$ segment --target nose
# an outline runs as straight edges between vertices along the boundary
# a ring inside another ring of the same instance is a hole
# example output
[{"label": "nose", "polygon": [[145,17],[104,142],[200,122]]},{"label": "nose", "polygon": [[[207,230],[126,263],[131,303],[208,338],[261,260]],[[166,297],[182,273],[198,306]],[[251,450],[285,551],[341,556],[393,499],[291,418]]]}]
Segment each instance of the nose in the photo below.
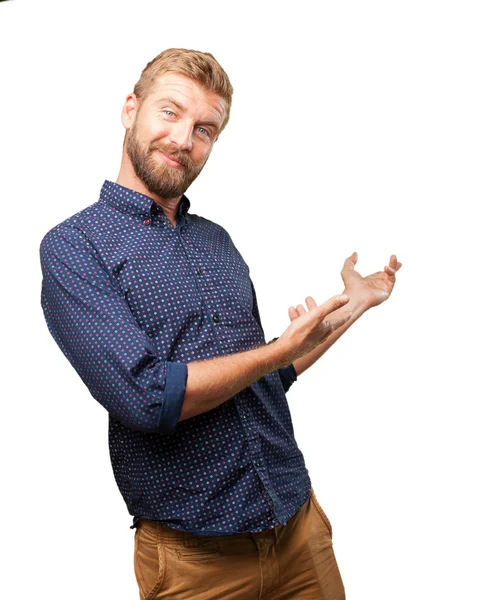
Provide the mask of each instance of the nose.
[{"label": "nose", "polygon": [[171,143],[176,145],[180,150],[185,150],[189,151],[192,147],[192,137],[194,124],[192,122],[184,121],[179,122],[175,123],[170,132],[169,138]]}]

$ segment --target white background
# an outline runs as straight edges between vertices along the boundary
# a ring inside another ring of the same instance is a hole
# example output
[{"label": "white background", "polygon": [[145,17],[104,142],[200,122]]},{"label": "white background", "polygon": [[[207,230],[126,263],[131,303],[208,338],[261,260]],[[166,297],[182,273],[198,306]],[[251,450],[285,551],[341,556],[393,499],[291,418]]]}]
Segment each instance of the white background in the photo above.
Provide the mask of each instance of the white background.
[{"label": "white background", "polygon": [[332,522],[334,548],[349,600],[438,600],[479,599],[477,389],[474,373],[477,361],[477,224],[479,136],[478,13],[477,2],[375,1],[266,3],[173,2],[57,3],[8,1],[0,5],[0,70],[2,257],[2,535],[3,555],[0,597],[133,600],[139,596],[133,569],[133,521],[115,484],[109,460],[106,412],[92,397],[49,334],[40,306],[39,242],[51,227],[96,201],[103,181],[118,177],[124,131],[120,119],[122,105],[147,62],[169,46],[210,51],[226,70],[235,88],[231,118],[202,174],[187,192],[192,211],[225,226],[250,267],[267,339],[281,335],[289,322],[287,309],[311,294],[319,303],[342,290],[340,272],[344,259],[356,249],[360,274],[382,270],[393,252],[403,264],[390,300],[365,314],[287,393],[295,430],[318,499]]}]

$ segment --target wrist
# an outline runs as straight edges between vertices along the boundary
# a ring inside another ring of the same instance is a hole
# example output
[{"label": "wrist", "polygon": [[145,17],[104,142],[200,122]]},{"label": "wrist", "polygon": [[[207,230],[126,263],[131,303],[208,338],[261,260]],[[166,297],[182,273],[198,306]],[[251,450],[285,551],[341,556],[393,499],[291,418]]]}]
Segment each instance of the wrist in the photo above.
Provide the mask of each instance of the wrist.
[{"label": "wrist", "polygon": [[297,357],[294,349],[291,343],[286,339],[285,340],[284,333],[282,337],[276,338],[267,343],[269,344],[274,352],[275,362],[275,369],[284,368],[291,364]]},{"label": "wrist", "polygon": [[353,312],[353,316],[362,314],[368,310],[373,306],[367,299],[360,295],[345,288],[342,293],[346,294],[350,299],[348,303],[344,305],[344,309],[349,312]]}]

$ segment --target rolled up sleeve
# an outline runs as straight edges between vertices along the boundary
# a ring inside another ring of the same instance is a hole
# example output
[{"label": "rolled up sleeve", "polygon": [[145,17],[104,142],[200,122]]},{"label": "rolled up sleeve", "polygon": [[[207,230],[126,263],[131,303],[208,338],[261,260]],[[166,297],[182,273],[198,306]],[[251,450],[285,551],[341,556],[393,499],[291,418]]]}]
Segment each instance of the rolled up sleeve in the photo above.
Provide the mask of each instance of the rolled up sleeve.
[{"label": "rolled up sleeve", "polygon": [[53,338],[88,388],[92,396],[109,412],[110,416],[130,428],[149,433],[172,434],[177,426],[183,403],[188,373],[186,363],[166,361],[157,356],[153,341],[138,325],[125,299],[102,262],[92,243],[81,229],[75,226],[63,225],[50,230],[40,243],[40,257],[42,272],[41,304],[48,328]]},{"label": "rolled up sleeve", "polygon": [[166,362],[167,369],[165,395],[160,413],[156,430],[161,434],[172,434],[180,417],[186,388],[187,374],[187,365],[184,363]]},{"label": "rolled up sleeve", "polygon": [[292,363],[286,367],[278,369],[279,374],[283,385],[284,391],[287,392],[291,386],[297,379],[297,373],[295,369]]}]

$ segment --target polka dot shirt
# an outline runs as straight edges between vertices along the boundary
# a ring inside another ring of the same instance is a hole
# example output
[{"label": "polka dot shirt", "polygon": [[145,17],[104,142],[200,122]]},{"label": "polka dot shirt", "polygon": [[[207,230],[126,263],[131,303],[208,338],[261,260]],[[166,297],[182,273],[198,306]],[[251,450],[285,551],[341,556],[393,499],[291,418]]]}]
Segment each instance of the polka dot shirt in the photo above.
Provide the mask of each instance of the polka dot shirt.
[{"label": "polka dot shirt", "polygon": [[95,398],[109,413],[109,448],[114,477],[136,527],[140,517],[159,521],[172,528],[200,535],[227,535],[271,529],[288,521],[309,497],[311,483],[303,456],[297,445],[285,393],[297,378],[293,364],[269,373],[210,411],[179,421],[187,381],[188,363],[246,351],[266,343],[248,267],[226,230],[214,222],[189,212],[190,200],[183,194],[174,226],[152,198],[106,179],[96,202],[52,228],[41,241],[40,256],[43,276],[41,302],[49,332]]}]

